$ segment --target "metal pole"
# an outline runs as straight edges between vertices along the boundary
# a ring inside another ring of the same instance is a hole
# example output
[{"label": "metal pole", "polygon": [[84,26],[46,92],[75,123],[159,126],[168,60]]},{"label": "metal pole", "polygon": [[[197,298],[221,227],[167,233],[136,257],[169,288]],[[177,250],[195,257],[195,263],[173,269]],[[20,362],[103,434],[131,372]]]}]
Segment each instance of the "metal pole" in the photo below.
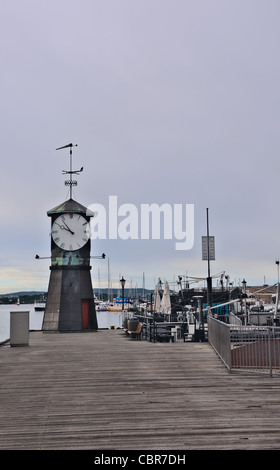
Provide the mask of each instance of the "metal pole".
[{"label": "metal pole", "polygon": [[268,351],[269,361],[269,365],[270,377],[272,377],[272,363],[271,346],[271,329],[272,328],[268,327]]},{"label": "metal pole", "polygon": [[245,312],[244,310],[245,318],[245,326],[247,326],[247,309],[246,298],[244,298],[244,304]]},{"label": "metal pole", "polygon": [[208,213],[209,209],[208,208],[206,209],[207,213],[207,250],[208,266],[208,277],[210,277],[210,250],[209,233],[209,218]]},{"label": "metal pole", "polygon": [[276,324],[277,316],[278,307],[279,297],[279,260],[276,260],[275,263],[277,266],[277,282],[276,299],[275,305],[274,320],[274,325]]},{"label": "metal pole", "polygon": [[78,174],[82,171],[83,168],[81,168],[81,170],[72,172],[72,148],[73,146],[77,146],[77,144],[74,144],[74,145],[71,143],[64,146],[58,148],[55,150],[58,150],[70,147],[70,170],[68,171],[63,171],[64,174],[70,174],[70,178],[69,181],[65,181],[65,184],[70,186],[70,199],[72,199],[72,187],[74,183],[76,184],[78,183],[74,181],[73,183],[72,179],[72,175],[73,173]]},{"label": "metal pole", "polygon": [[247,312],[246,295],[246,284],[247,284],[244,278],[242,282],[243,290],[243,296],[244,308],[244,312],[245,326],[247,326]]},{"label": "metal pole", "polygon": [[70,144],[70,199],[72,199],[72,144]]},{"label": "metal pole", "polygon": [[208,208],[206,209],[207,213],[207,254],[208,268],[207,287],[207,303],[209,309],[212,305],[212,282],[210,272],[210,250],[209,231],[209,218],[208,213],[209,209]]},{"label": "metal pole", "polygon": [[111,299],[109,298],[111,297],[110,294],[110,277],[109,262],[109,256],[108,258],[108,281],[107,296],[108,306],[109,304]]}]

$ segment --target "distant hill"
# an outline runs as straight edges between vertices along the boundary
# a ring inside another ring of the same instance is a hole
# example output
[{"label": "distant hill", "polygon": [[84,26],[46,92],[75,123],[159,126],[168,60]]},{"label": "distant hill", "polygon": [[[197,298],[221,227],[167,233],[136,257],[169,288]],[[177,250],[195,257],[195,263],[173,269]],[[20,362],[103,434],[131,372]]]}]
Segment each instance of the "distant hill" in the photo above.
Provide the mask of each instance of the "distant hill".
[{"label": "distant hill", "polygon": [[0,297],[14,297],[31,296],[41,296],[46,294],[46,292],[44,291],[21,291],[19,292],[15,292],[7,294],[0,294]]},{"label": "distant hill", "polygon": [[[31,296],[35,296],[39,297],[43,295],[47,295],[47,291],[18,291],[20,292],[16,292],[5,294],[0,294],[0,298],[20,297]],[[143,295],[143,289],[141,288],[132,288],[134,289],[125,288],[124,290],[125,296],[128,296],[130,292],[133,295],[137,294],[135,295],[139,296]],[[99,289],[97,288],[92,289],[94,290],[95,295],[97,295],[100,291],[100,294],[107,294],[109,289],[105,288]],[[112,288],[111,291],[111,295],[115,296],[120,295],[121,297],[121,293],[122,291],[120,287],[120,289]],[[154,290],[144,289],[144,295],[149,295],[149,294],[154,292]]]}]

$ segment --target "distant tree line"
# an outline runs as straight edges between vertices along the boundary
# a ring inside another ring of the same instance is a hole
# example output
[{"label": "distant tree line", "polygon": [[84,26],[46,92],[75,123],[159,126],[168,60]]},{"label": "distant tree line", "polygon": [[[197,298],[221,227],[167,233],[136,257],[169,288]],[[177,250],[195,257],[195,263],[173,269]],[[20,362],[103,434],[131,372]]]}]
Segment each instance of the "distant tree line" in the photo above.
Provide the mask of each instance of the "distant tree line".
[{"label": "distant tree line", "polygon": [[16,304],[19,298],[20,301],[20,304],[33,304],[35,300],[41,300],[39,299],[43,296],[36,294],[25,294],[23,295],[16,295],[6,296],[0,297],[0,304],[7,304],[5,305],[12,304]]}]

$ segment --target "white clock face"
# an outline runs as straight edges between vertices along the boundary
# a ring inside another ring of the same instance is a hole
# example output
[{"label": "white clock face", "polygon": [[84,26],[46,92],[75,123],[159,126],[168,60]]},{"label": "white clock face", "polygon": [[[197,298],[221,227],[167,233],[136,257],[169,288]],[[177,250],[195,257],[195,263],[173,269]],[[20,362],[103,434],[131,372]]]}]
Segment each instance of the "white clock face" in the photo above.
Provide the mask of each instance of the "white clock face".
[{"label": "white clock face", "polygon": [[64,250],[69,251],[74,251],[79,249],[83,247],[88,241],[90,237],[90,226],[86,219],[79,214],[73,213],[65,213],[56,218],[52,226],[51,234],[53,239],[57,246]]}]

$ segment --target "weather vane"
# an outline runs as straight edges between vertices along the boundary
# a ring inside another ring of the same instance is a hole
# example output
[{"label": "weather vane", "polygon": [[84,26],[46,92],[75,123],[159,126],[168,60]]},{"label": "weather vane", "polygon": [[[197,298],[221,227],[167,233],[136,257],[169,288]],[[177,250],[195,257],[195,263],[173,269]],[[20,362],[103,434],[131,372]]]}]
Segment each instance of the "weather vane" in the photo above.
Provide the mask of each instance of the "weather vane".
[{"label": "weather vane", "polygon": [[72,148],[73,146],[77,146],[77,144],[73,144],[71,143],[69,144],[58,148],[55,150],[58,150],[66,148],[70,148],[70,169],[69,171],[63,170],[62,171],[63,174],[68,174],[70,175],[70,179],[65,181],[65,185],[70,186],[70,199],[72,199],[72,186],[77,186],[77,181],[72,179],[72,175],[75,174],[79,174],[83,171],[83,167],[82,166],[80,170],[72,170]]}]

